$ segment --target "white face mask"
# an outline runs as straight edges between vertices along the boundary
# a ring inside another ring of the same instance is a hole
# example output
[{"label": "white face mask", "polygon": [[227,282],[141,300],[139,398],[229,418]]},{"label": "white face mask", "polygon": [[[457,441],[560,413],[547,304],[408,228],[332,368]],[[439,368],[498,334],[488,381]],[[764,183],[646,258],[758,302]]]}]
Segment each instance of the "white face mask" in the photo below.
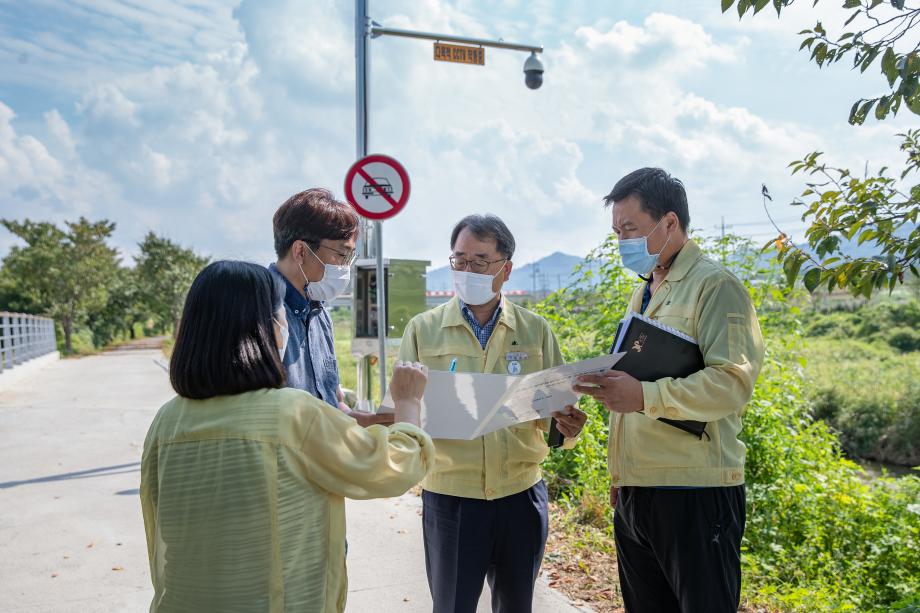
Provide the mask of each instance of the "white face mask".
[{"label": "white face mask", "polygon": [[485,304],[494,298],[497,294],[492,288],[494,279],[503,272],[505,265],[504,263],[500,270],[494,275],[482,274],[464,271],[451,270],[453,286],[455,291],[464,304],[474,306]]},{"label": "white face mask", "polygon": [[312,300],[317,301],[331,301],[340,295],[347,289],[350,282],[350,266],[333,265],[322,262],[311,249],[311,254],[324,265],[324,272],[323,276],[319,281],[311,282],[307,277],[301,265],[300,268],[301,271],[307,284],[305,287],[307,297]]},{"label": "white face mask", "polygon": [[282,339],[282,345],[279,349],[280,356],[283,361],[283,359],[288,345],[289,337],[289,332],[288,327],[281,324],[277,319],[273,317],[273,321],[278,325]]}]

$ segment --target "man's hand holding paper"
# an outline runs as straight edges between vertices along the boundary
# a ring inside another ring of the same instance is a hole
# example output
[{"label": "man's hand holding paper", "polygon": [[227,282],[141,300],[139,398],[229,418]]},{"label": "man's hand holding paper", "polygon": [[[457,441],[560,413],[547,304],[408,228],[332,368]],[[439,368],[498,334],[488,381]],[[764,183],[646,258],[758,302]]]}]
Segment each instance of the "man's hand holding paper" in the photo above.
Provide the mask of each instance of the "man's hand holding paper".
[{"label": "man's hand holding paper", "polygon": [[601,374],[591,374],[580,376],[577,384],[572,388],[576,393],[588,395],[601,402],[608,411],[619,413],[628,413],[640,411],[645,407],[641,382],[627,373],[615,370]]}]

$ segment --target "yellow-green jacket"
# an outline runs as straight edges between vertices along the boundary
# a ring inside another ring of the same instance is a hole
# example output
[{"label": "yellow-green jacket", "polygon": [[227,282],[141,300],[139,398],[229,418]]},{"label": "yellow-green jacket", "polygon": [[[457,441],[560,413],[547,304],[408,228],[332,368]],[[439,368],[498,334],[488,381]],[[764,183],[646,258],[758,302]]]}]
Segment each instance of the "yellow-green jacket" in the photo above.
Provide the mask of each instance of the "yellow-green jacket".
[{"label": "yellow-green jacket", "polygon": [[[745,405],[750,400],[764,357],[763,341],[756,313],[747,290],[739,280],[722,266],[705,257],[695,242],[687,242],[674,261],[666,278],[652,296],[645,315],[688,334],[698,340],[706,368],[683,379],[664,378],[653,382],[643,382],[644,413],[611,413],[608,464],[613,486],[730,486],[744,483],[745,446],[738,438]],[[658,417],[708,422],[706,433],[701,440],[690,434],[658,421]],[[644,283],[632,294],[630,310],[640,312]]]},{"label": "yellow-green jacket", "polygon": [[[508,374],[509,358],[517,358],[523,375],[562,364],[563,360],[558,344],[547,322],[540,316],[502,297],[502,312],[484,350],[461,312],[459,301],[456,297],[446,303],[414,317],[408,324],[403,337],[399,356],[401,360],[421,362],[433,370],[447,371],[453,358],[457,359],[457,372],[470,372]],[[470,441],[460,440],[436,439],[435,464],[421,485],[428,491],[455,496],[490,500],[511,495],[529,489],[541,479],[539,466],[549,452],[544,433],[548,426],[548,420],[535,420],[489,433]],[[574,441],[567,441],[565,446],[571,446]]]},{"label": "yellow-green jacket", "polygon": [[141,498],[154,594],[150,612],[335,612],[344,610],[347,587],[345,560],[345,521],[343,497],[359,499],[400,495],[420,480],[434,461],[430,436],[410,424],[362,428],[352,418],[303,391],[291,388],[262,390],[198,401],[177,397],[165,404],[157,414],[146,437],[141,468]]}]

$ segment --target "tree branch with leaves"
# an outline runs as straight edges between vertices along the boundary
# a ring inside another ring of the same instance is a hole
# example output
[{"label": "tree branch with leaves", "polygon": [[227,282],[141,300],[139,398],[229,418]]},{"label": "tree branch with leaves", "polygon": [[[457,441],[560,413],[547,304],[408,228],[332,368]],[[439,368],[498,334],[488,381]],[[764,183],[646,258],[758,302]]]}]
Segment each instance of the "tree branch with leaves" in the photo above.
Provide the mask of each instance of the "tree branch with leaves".
[{"label": "tree branch with leaves", "polygon": [[[802,173],[808,177],[805,190],[791,204],[806,208],[801,218],[809,225],[804,234],[808,247],[798,245],[774,223],[778,236],[764,247],[777,249],[790,286],[800,277],[808,290],[844,288],[854,294],[869,297],[874,291],[886,288],[890,291],[905,280],[907,272],[917,277],[920,257],[920,185],[912,183],[920,166],[920,129],[897,135],[902,139],[900,149],[908,155],[904,168],[893,176],[883,167],[873,176],[867,172],[861,177],[847,169],[832,166],[824,162],[822,152],[813,152],[790,164],[793,174]],[[873,110],[876,120],[883,120],[904,108],[920,116],[920,0],[844,0],[842,7],[850,12],[839,33],[829,33],[820,19],[814,27],[798,32],[803,38],[799,50],[810,50],[810,60],[822,68],[849,58],[860,74],[876,65],[887,80],[889,91],[878,96],[861,98],[852,104],[848,121],[854,125],[862,125]],[[740,18],[758,13],[772,4],[778,16],[797,0],[720,0],[723,12],[735,6]],[[841,247],[858,246],[869,244],[875,249],[871,256],[851,257]],[[762,191],[765,203],[772,199],[765,185]],[[812,6],[817,6],[821,0],[813,0]]]}]

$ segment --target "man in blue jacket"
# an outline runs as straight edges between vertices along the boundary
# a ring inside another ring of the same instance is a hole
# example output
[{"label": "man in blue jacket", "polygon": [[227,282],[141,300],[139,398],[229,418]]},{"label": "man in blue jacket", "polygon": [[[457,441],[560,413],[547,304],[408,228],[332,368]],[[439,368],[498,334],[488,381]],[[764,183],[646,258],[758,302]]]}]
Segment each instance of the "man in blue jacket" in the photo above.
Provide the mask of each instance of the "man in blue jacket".
[{"label": "man in blue jacket", "polygon": [[327,305],[348,288],[359,228],[357,215],[349,205],[335,199],[330,191],[319,188],[313,188],[293,195],[279,207],[273,218],[273,233],[277,261],[268,267],[283,279],[287,287],[285,302],[289,338],[283,357],[288,386],[304,390],[352,416],[363,426],[393,423],[393,414],[376,414],[352,410],[344,402],[335,353],[332,324]]}]

